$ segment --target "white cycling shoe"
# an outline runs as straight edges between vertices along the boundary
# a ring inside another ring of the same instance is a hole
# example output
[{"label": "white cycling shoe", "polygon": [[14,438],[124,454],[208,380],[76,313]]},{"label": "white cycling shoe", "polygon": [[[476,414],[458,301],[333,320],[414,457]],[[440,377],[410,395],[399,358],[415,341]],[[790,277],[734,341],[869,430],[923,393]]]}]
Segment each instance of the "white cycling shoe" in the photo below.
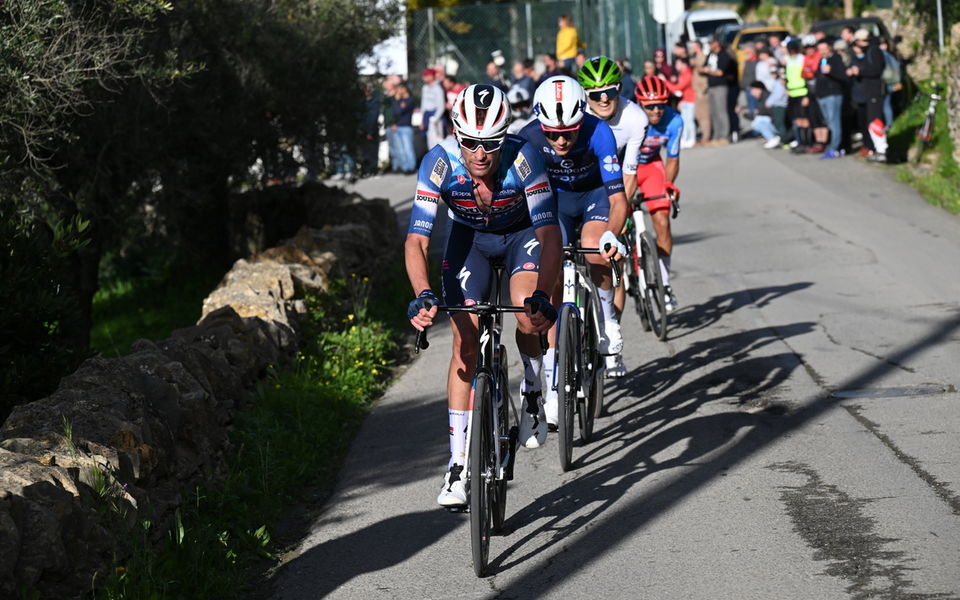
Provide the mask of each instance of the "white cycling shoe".
[{"label": "white cycling shoe", "polygon": [[521,414],[519,434],[519,442],[529,449],[535,449],[544,445],[547,435],[547,423],[541,393],[537,391],[523,393],[523,405],[520,412]]},{"label": "white cycling shoe", "polygon": [[444,476],[443,484],[437,499],[438,504],[445,507],[455,507],[467,505],[467,496],[465,486],[465,475],[463,466],[455,463]]},{"label": "white cycling shoe", "polygon": [[544,405],[544,409],[545,419],[548,426],[548,430],[553,431],[557,431],[558,413],[558,395],[556,391],[552,389],[547,389]]},{"label": "white cycling shoe", "polygon": [[674,312],[677,309],[678,305],[677,299],[675,294],[670,286],[665,286],[664,304],[665,312],[670,313]]},{"label": "white cycling shoe", "polygon": [[622,360],[622,354],[616,354],[614,355],[609,355],[605,357],[606,376],[609,378],[618,378],[626,375],[626,370]]},{"label": "white cycling shoe", "polygon": [[600,348],[600,353],[606,355],[612,355],[619,354],[622,350],[622,340],[620,328],[620,324],[615,320],[604,320],[603,334],[599,344]]}]

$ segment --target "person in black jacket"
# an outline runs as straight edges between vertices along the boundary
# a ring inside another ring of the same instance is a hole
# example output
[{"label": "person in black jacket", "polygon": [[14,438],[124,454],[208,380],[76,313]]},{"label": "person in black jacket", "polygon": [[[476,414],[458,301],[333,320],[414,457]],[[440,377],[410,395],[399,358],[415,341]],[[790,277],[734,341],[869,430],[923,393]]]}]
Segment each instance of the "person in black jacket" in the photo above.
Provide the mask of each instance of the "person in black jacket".
[{"label": "person in black jacket", "polygon": [[886,162],[887,143],[883,110],[883,98],[886,90],[882,77],[885,61],[879,46],[866,29],[858,29],[854,35],[854,58],[851,65],[847,70],[847,74],[859,82],[863,103],[862,108],[864,112],[860,123],[865,124],[864,139],[870,141],[873,147],[868,159],[877,162]]},{"label": "person in black jacket", "polygon": [[830,137],[827,149],[821,158],[825,159],[837,158],[843,155],[840,148],[842,141],[842,135],[841,116],[845,89],[848,84],[848,79],[842,57],[833,51],[833,45],[825,39],[821,39],[816,46],[821,57],[818,71],[815,80],[815,93],[822,113],[830,132]]}]

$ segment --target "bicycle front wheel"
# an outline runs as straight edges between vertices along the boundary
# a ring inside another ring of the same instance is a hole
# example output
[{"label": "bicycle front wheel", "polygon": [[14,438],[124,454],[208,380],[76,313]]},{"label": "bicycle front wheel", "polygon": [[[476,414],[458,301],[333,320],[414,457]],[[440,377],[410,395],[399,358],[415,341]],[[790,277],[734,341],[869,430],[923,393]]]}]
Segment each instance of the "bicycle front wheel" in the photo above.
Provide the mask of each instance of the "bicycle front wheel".
[{"label": "bicycle front wheel", "polygon": [[641,245],[631,241],[628,255],[625,261],[626,265],[627,278],[630,283],[630,294],[633,298],[636,312],[641,324],[643,331],[650,331],[651,328],[645,306],[645,301],[647,292],[646,287],[646,281],[643,275],[642,254],[642,249]]},{"label": "bicycle front wheel", "polygon": [[599,413],[598,402],[602,404],[602,396],[603,376],[605,365],[604,358],[599,351],[599,333],[600,329],[599,312],[599,306],[595,299],[591,299],[585,306],[585,319],[582,338],[581,351],[584,360],[581,379],[581,385],[585,390],[582,398],[578,397],[578,411],[580,430],[580,438],[583,443],[587,443],[592,439],[595,418]]},{"label": "bicycle front wheel", "polygon": [[477,375],[474,385],[474,395],[470,441],[469,472],[468,476],[471,542],[473,564],[476,575],[480,577],[486,576],[487,568],[492,516],[491,505],[491,495],[495,473],[492,408],[494,404],[492,396],[493,386],[488,373],[481,372]]},{"label": "bicycle front wheel", "polygon": [[647,285],[644,306],[653,332],[659,340],[665,340],[667,331],[667,315],[665,307],[665,289],[659,264],[657,250],[652,238],[645,233],[641,238],[643,267]]},{"label": "bicycle front wheel", "polygon": [[576,317],[571,306],[567,305],[562,307],[559,319],[556,358],[557,363],[555,377],[558,396],[558,446],[561,470],[565,471],[569,470],[572,462],[573,428],[577,398],[577,346]]}]

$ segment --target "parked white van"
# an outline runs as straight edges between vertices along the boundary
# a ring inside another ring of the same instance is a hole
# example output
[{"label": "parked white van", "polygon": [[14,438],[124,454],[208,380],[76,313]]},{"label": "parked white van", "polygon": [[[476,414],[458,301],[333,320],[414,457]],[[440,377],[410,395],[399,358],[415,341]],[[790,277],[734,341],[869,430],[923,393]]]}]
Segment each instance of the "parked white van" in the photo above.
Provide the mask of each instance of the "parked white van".
[{"label": "parked white van", "polygon": [[666,40],[668,49],[678,42],[687,42],[695,39],[705,43],[708,37],[714,33],[719,26],[727,24],[743,24],[743,20],[736,11],[725,9],[706,9],[700,10],[686,11],[676,20],[666,25]]}]

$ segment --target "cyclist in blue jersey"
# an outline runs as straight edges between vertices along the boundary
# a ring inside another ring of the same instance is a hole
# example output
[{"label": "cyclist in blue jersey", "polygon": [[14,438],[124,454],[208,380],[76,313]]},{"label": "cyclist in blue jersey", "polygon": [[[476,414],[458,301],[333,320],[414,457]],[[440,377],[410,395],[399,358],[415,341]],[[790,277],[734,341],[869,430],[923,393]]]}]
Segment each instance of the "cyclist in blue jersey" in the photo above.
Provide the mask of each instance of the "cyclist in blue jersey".
[{"label": "cyclist in blue jersey", "polygon": [[[604,318],[604,330],[600,345],[602,354],[616,354],[623,348],[619,325],[614,312],[614,298],[609,261],[619,258],[626,250],[616,237],[624,224],[628,210],[614,132],[605,121],[586,113],[587,101],[584,90],[576,80],[565,76],[553,76],[541,83],[534,94],[534,109],[538,119],[521,130],[520,135],[542,152],[550,182],[556,192],[560,224],[565,245],[573,242],[577,226],[581,226],[580,243],[583,247],[604,248],[608,243],[611,247],[600,255],[587,255],[592,279],[597,287]],[[553,386],[555,351],[552,347],[546,354],[544,366],[547,377],[546,418],[552,427],[556,424],[557,396]],[[559,305],[559,288],[553,300]]]},{"label": "cyclist in blue jersey", "polygon": [[[504,260],[512,303],[525,305],[528,311],[517,314],[517,344],[525,369],[520,388],[522,398],[520,441],[530,449],[544,444],[547,430],[541,395],[540,373],[542,357],[537,333],[549,329],[557,315],[549,297],[557,281],[561,257],[560,239],[555,199],[538,152],[519,137],[508,135],[509,109],[505,94],[493,85],[470,85],[455,98],[451,111],[455,133],[430,150],[421,163],[404,251],[407,274],[417,298],[410,302],[407,316],[418,331],[433,324],[439,302],[430,285],[428,273],[428,249],[439,201],[446,203],[451,221],[441,265],[442,294],[445,305],[473,304],[485,301],[491,288],[492,259]],[[479,343],[477,316],[459,313],[452,315],[453,349],[447,380],[449,427],[451,456],[438,499],[443,507],[467,504],[463,474],[470,391]]]},{"label": "cyclist in blue jersey", "polygon": [[[637,173],[638,186],[644,198],[651,198],[644,203],[651,216],[656,236],[660,268],[665,288],[665,310],[670,313],[677,308],[677,300],[670,283],[670,272],[672,249],[672,239],[670,213],[672,201],[679,200],[680,191],[674,183],[679,172],[679,160],[683,127],[682,116],[667,104],[669,93],[661,78],[648,75],[638,82],[635,93],[638,102],[647,115],[649,122],[644,143],[641,148]],[[666,163],[661,160],[661,150],[666,149]]]}]

